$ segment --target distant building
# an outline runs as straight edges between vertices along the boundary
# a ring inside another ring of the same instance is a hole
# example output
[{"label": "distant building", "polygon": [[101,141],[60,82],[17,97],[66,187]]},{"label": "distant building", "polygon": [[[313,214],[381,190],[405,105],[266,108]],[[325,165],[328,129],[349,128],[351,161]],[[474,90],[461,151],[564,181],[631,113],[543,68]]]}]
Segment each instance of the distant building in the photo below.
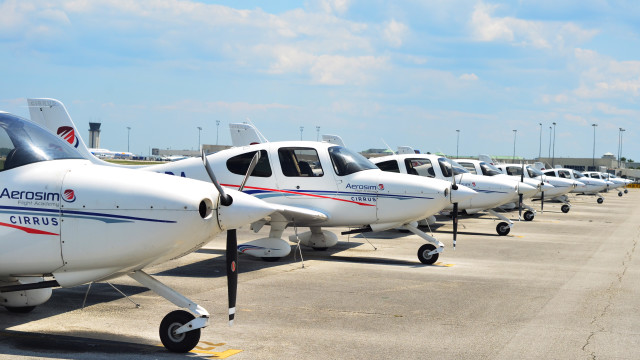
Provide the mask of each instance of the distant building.
[{"label": "distant building", "polygon": [[90,129],[89,130],[89,148],[100,148],[100,129],[101,123],[89,122]]},{"label": "distant building", "polygon": [[[199,150],[186,150],[166,149],[152,148],[151,156],[161,158],[177,157],[181,156],[186,157],[198,157],[201,155]],[[207,155],[208,154],[214,153],[233,147],[226,145],[201,145]]]}]

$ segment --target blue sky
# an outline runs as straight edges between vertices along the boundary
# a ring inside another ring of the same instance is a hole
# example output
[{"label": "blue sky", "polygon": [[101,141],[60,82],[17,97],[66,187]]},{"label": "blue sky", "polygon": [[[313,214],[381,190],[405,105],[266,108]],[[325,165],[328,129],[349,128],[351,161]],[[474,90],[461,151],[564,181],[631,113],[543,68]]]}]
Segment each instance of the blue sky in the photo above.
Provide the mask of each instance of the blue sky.
[{"label": "blue sky", "polygon": [[198,126],[202,127],[202,143],[216,143],[216,120],[220,120],[219,144],[229,144],[228,123],[251,120],[270,141],[300,139],[300,126],[304,126],[303,140],[316,140],[316,125],[322,133],[341,135],[349,147],[359,151],[369,148],[408,145],[421,150],[456,154],[456,129],[460,129],[459,154],[512,155],[515,128],[517,156],[537,157],[542,127],[542,156],[548,155],[550,125],[556,121],[556,156],[592,157],[594,123],[596,123],[596,157],[608,151],[617,155],[619,128],[625,128],[622,155],[640,161],[640,107],[640,8],[635,1],[528,0],[512,1],[443,0],[425,1],[328,0],[292,1],[245,1],[105,0],[43,1],[0,1],[0,109],[28,117],[26,97],[50,97],[63,101],[86,140],[89,121],[102,121],[101,147],[126,151],[129,125],[131,151],[147,155],[150,148],[195,149],[198,145]]}]

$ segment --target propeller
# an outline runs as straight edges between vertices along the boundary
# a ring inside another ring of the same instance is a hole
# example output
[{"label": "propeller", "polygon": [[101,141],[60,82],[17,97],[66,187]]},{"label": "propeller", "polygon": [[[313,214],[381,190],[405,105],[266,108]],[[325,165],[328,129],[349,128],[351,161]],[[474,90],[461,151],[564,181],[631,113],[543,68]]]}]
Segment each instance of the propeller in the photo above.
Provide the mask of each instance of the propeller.
[{"label": "propeller", "polygon": [[[523,195],[521,191],[519,194],[519,205],[518,203],[519,211],[519,219],[523,218],[522,217],[522,213]],[[519,182],[523,183],[524,181],[524,170],[525,170],[524,166],[524,162],[522,162],[521,181]]]},{"label": "propeller", "polygon": [[[452,216],[453,226],[453,248],[455,251],[456,245],[458,225],[458,202],[454,202],[456,203],[453,203],[453,212]],[[458,190],[458,187],[456,183],[455,174],[453,164],[449,158],[449,163],[451,167],[452,184],[451,189],[451,193],[453,193],[453,191]]]},{"label": "propeller", "polygon": [[[235,308],[236,304],[238,277],[238,262],[237,239],[237,233],[236,229],[227,229],[226,250],[225,254],[226,260],[227,281],[228,289],[229,319],[229,326],[233,325],[236,310]],[[231,196],[225,193],[223,189],[218,182],[205,155],[203,150],[201,154],[204,166],[213,184],[218,190],[220,194],[220,202],[222,206],[228,206],[232,204],[233,200]],[[243,189],[250,175],[253,171],[260,157],[260,151],[257,151],[249,165],[247,172],[240,186],[240,192]]]}]

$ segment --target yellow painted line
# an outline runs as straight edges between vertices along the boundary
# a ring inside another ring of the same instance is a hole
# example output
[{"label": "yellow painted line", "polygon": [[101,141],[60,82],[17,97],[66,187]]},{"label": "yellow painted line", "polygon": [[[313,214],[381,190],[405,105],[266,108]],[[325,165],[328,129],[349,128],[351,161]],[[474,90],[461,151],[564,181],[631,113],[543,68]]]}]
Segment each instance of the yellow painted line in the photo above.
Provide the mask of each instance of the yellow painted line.
[{"label": "yellow painted line", "polygon": [[437,262],[433,264],[435,266],[450,267],[454,266],[454,264],[446,264],[441,262]]},{"label": "yellow painted line", "polygon": [[205,341],[200,341],[199,344],[205,344],[209,346],[210,347],[198,346],[198,344],[195,348],[195,349],[204,351],[213,350],[214,348],[226,345],[225,343],[213,343]]},{"label": "yellow painted line", "polygon": [[202,351],[191,351],[191,353],[214,355],[207,358],[211,359],[225,359],[229,357],[239,353],[243,351],[244,350],[230,349],[222,352]]}]

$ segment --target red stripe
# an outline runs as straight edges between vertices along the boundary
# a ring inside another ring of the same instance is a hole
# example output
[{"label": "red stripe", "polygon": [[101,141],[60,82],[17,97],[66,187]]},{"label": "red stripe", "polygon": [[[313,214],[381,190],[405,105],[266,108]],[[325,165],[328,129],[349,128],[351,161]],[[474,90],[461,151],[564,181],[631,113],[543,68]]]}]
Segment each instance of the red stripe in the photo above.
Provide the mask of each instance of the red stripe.
[{"label": "red stripe", "polygon": [[29,228],[16,225],[12,224],[2,223],[0,221],[0,226],[3,226],[13,228],[24,231],[30,234],[47,235],[54,235],[56,236],[60,234],[57,234],[45,231]]},{"label": "red stripe", "polygon": [[[269,191],[274,192],[278,192],[292,194],[307,196],[328,199],[340,201],[357,204],[363,206],[374,206],[376,205],[358,202],[349,200],[331,197],[313,194],[296,192],[292,191],[265,188],[245,186],[245,188],[250,189]],[[233,187],[239,188],[239,185],[225,184],[221,184],[222,186]]]}]

